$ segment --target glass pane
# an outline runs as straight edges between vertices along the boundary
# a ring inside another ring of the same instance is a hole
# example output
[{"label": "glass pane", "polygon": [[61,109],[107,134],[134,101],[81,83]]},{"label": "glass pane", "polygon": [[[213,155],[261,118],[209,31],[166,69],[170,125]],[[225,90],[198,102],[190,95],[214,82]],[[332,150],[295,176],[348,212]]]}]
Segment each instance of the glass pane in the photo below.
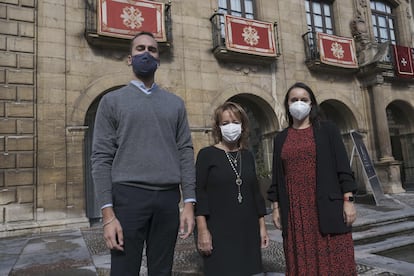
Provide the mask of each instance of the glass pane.
[{"label": "glass pane", "polygon": [[377,26],[376,16],[372,15],[372,22],[374,26]]},{"label": "glass pane", "polygon": [[220,23],[220,27],[221,37],[223,37],[224,39],[225,35],[225,29],[224,20],[224,16],[220,16],[219,19]]},{"label": "glass pane", "polygon": [[370,1],[370,6],[371,10],[375,10],[375,2],[374,1]]},{"label": "glass pane", "polygon": [[225,10],[227,9],[227,1],[225,0],[219,0],[218,5],[219,9],[221,8]]},{"label": "glass pane", "polygon": [[330,18],[325,18],[325,24],[327,29],[332,29],[332,23]]},{"label": "glass pane", "polygon": [[321,8],[319,3],[314,3],[316,2],[312,3],[312,5],[313,13],[320,14],[321,14]]},{"label": "glass pane", "polygon": [[331,15],[330,10],[330,6],[326,4],[324,4],[324,15],[326,16],[330,16]]},{"label": "glass pane", "polygon": [[326,33],[329,34],[333,35],[333,30],[327,30]]},{"label": "glass pane", "polygon": [[224,26],[224,17],[223,16],[219,16],[220,25]]},{"label": "glass pane", "polygon": [[307,25],[311,25],[311,17],[309,13],[307,13],[306,16]]},{"label": "glass pane", "polygon": [[383,17],[378,17],[378,25],[382,27],[386,27],[387,26],[386,23],[386,19]]},{"label": "glass pane", "polygon": [[393,21],[394,20],[390,18],[389,20],[388,18],[389,27],[390,29],[394,29]]},{"label": "glass pane", "polygon": [[324,29],[320,28],[315,27],[315,31],[318,32],[323,32],[323,30]]},{"label": "glass pane", "polygon": [[374,37],[378,37],[378,32],[377,28],[375,28],[373,29],[374,33]]},{"label": "glass pane", "polygon": [[322,20],[322,16],[316,15],[314,15],[314,25],[318,27],[322,27],[323,25]]},{"label": "glass pane", "polygon": [[378,2],[376,4],[376,9],[377,11],[386,12],[386,8],[384,3]]},{"label": "glass pane", "polygon": [[241,9],[241,5],[240,0],[231,0],[230,4],[231,6],[231,10],[233,11],[237,11],[241,12],[242,11]]},{"label": "glass pane", "polygon": [[235,11],[231,11],[231,15],[241,17],[242,15],[242,13],[240,12]]},{"label": "glass pane", "polygon": [[253,14],[253,1],[251,0],[245,0],[245,12],[246,14],[250,13],[248,14]]},{"label": "glass pane", "polygon": [[387,40],[389,39],[387,29],[383,28],[380,28],[380,35],[381,39]]},{"label": "glass pane", "polygon": [[223,14],[227,14],[227,9],[219,8],[218,12]]},{"label": "glass pane", "polygon": [[254,15],[252,14],[246,14],[246,16],[245,14],[246,18],[250,19],[254,19]]},{"label": "glass pane", "polygon": [[389,14],[393,13],[392,12],[391,7],[388,5],[386,5],[386,12]]},{"label": "glass pane", "polygon": [[395,41],[396,40],[395,37],[394,31],[390,30],[390,39],[391,41]]}]

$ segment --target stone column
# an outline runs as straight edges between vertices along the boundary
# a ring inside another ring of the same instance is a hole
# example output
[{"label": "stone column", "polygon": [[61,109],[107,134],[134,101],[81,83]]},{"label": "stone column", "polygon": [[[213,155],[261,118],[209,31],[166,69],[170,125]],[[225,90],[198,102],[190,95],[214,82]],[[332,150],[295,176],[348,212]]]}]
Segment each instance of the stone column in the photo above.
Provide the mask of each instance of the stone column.
[{"label": "stone column", "polygon": [[386,104],[384,96],[390,84],[381,82],[373,85],[372,88],[372,99],[374,130],[376,138],[377,146],[376,146],[379,150],[378,162],[375,165],[379,179],[380,179],[382,188],[384,193],[400,193],[405,191],[402,187],[400,172],[400,167],[401,163],[393,158],[392,151],[391,142],[386,111]]},{"label": "stone column", "polygon": [[393,160],[390,136],[389,132],[388,125],[384,95],[384,87],[390,84],[380,83],[382,84],[375,84],[372,88],[372,97],[374,121],[375,128],[374,128],[376,136],[378,142],[379,154],[379,161],[388,161]]}]

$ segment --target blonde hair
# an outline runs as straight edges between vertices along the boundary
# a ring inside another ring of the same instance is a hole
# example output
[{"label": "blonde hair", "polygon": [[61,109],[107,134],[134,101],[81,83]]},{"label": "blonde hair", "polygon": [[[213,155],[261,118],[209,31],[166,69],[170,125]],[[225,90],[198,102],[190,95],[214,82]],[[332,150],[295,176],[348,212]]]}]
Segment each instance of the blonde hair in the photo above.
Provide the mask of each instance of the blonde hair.
[{"label": "blonde hair", "polygon": [[229,111],[241,122],[242,126],[242,131],[241,136],[238,141],[238,146],[241,148],[246,149],[248,148],[249,126],[248,117],[246,113],[242,107],[238,104],[233,102],[227,101],[215,109],[213,117],[212,135],[216,144],[222,141],[222,136],[220,126],[220,124],[224,111]]}]

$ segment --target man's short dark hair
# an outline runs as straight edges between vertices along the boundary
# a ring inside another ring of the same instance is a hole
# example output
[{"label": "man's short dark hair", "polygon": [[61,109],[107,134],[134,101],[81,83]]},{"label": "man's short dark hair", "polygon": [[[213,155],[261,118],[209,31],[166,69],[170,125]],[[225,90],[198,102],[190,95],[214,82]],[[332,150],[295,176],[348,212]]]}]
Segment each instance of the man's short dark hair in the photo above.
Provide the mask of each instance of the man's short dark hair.
[{"label": "man's short dark hair", "polygon": [[[154,35],[153,34],[153,33],[147,31],[143,31],[138,33],[131,39],[130,44],[130,50],[132,54],[133,47],[133,43],[136,38],[142,35],[146,35],[151,37],[155,40],[156,40]],[[158,41],[157,44],[158,46]]]}]

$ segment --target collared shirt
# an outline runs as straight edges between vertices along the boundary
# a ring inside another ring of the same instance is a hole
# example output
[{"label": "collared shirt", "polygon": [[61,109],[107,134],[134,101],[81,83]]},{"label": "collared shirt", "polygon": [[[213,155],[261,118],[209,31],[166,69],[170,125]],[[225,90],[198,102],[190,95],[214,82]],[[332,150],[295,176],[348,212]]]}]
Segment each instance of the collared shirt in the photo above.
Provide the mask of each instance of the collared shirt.
[{"label": "collared shirt", "polygon": [[157,88],[157,84],[154,82],[151,86],[150,88],[146,87],[144,83],[138,80],[132,80],[131,83],[138,88],[144,93],[149,95],[150,94],[151,94],[154,89]]}]

